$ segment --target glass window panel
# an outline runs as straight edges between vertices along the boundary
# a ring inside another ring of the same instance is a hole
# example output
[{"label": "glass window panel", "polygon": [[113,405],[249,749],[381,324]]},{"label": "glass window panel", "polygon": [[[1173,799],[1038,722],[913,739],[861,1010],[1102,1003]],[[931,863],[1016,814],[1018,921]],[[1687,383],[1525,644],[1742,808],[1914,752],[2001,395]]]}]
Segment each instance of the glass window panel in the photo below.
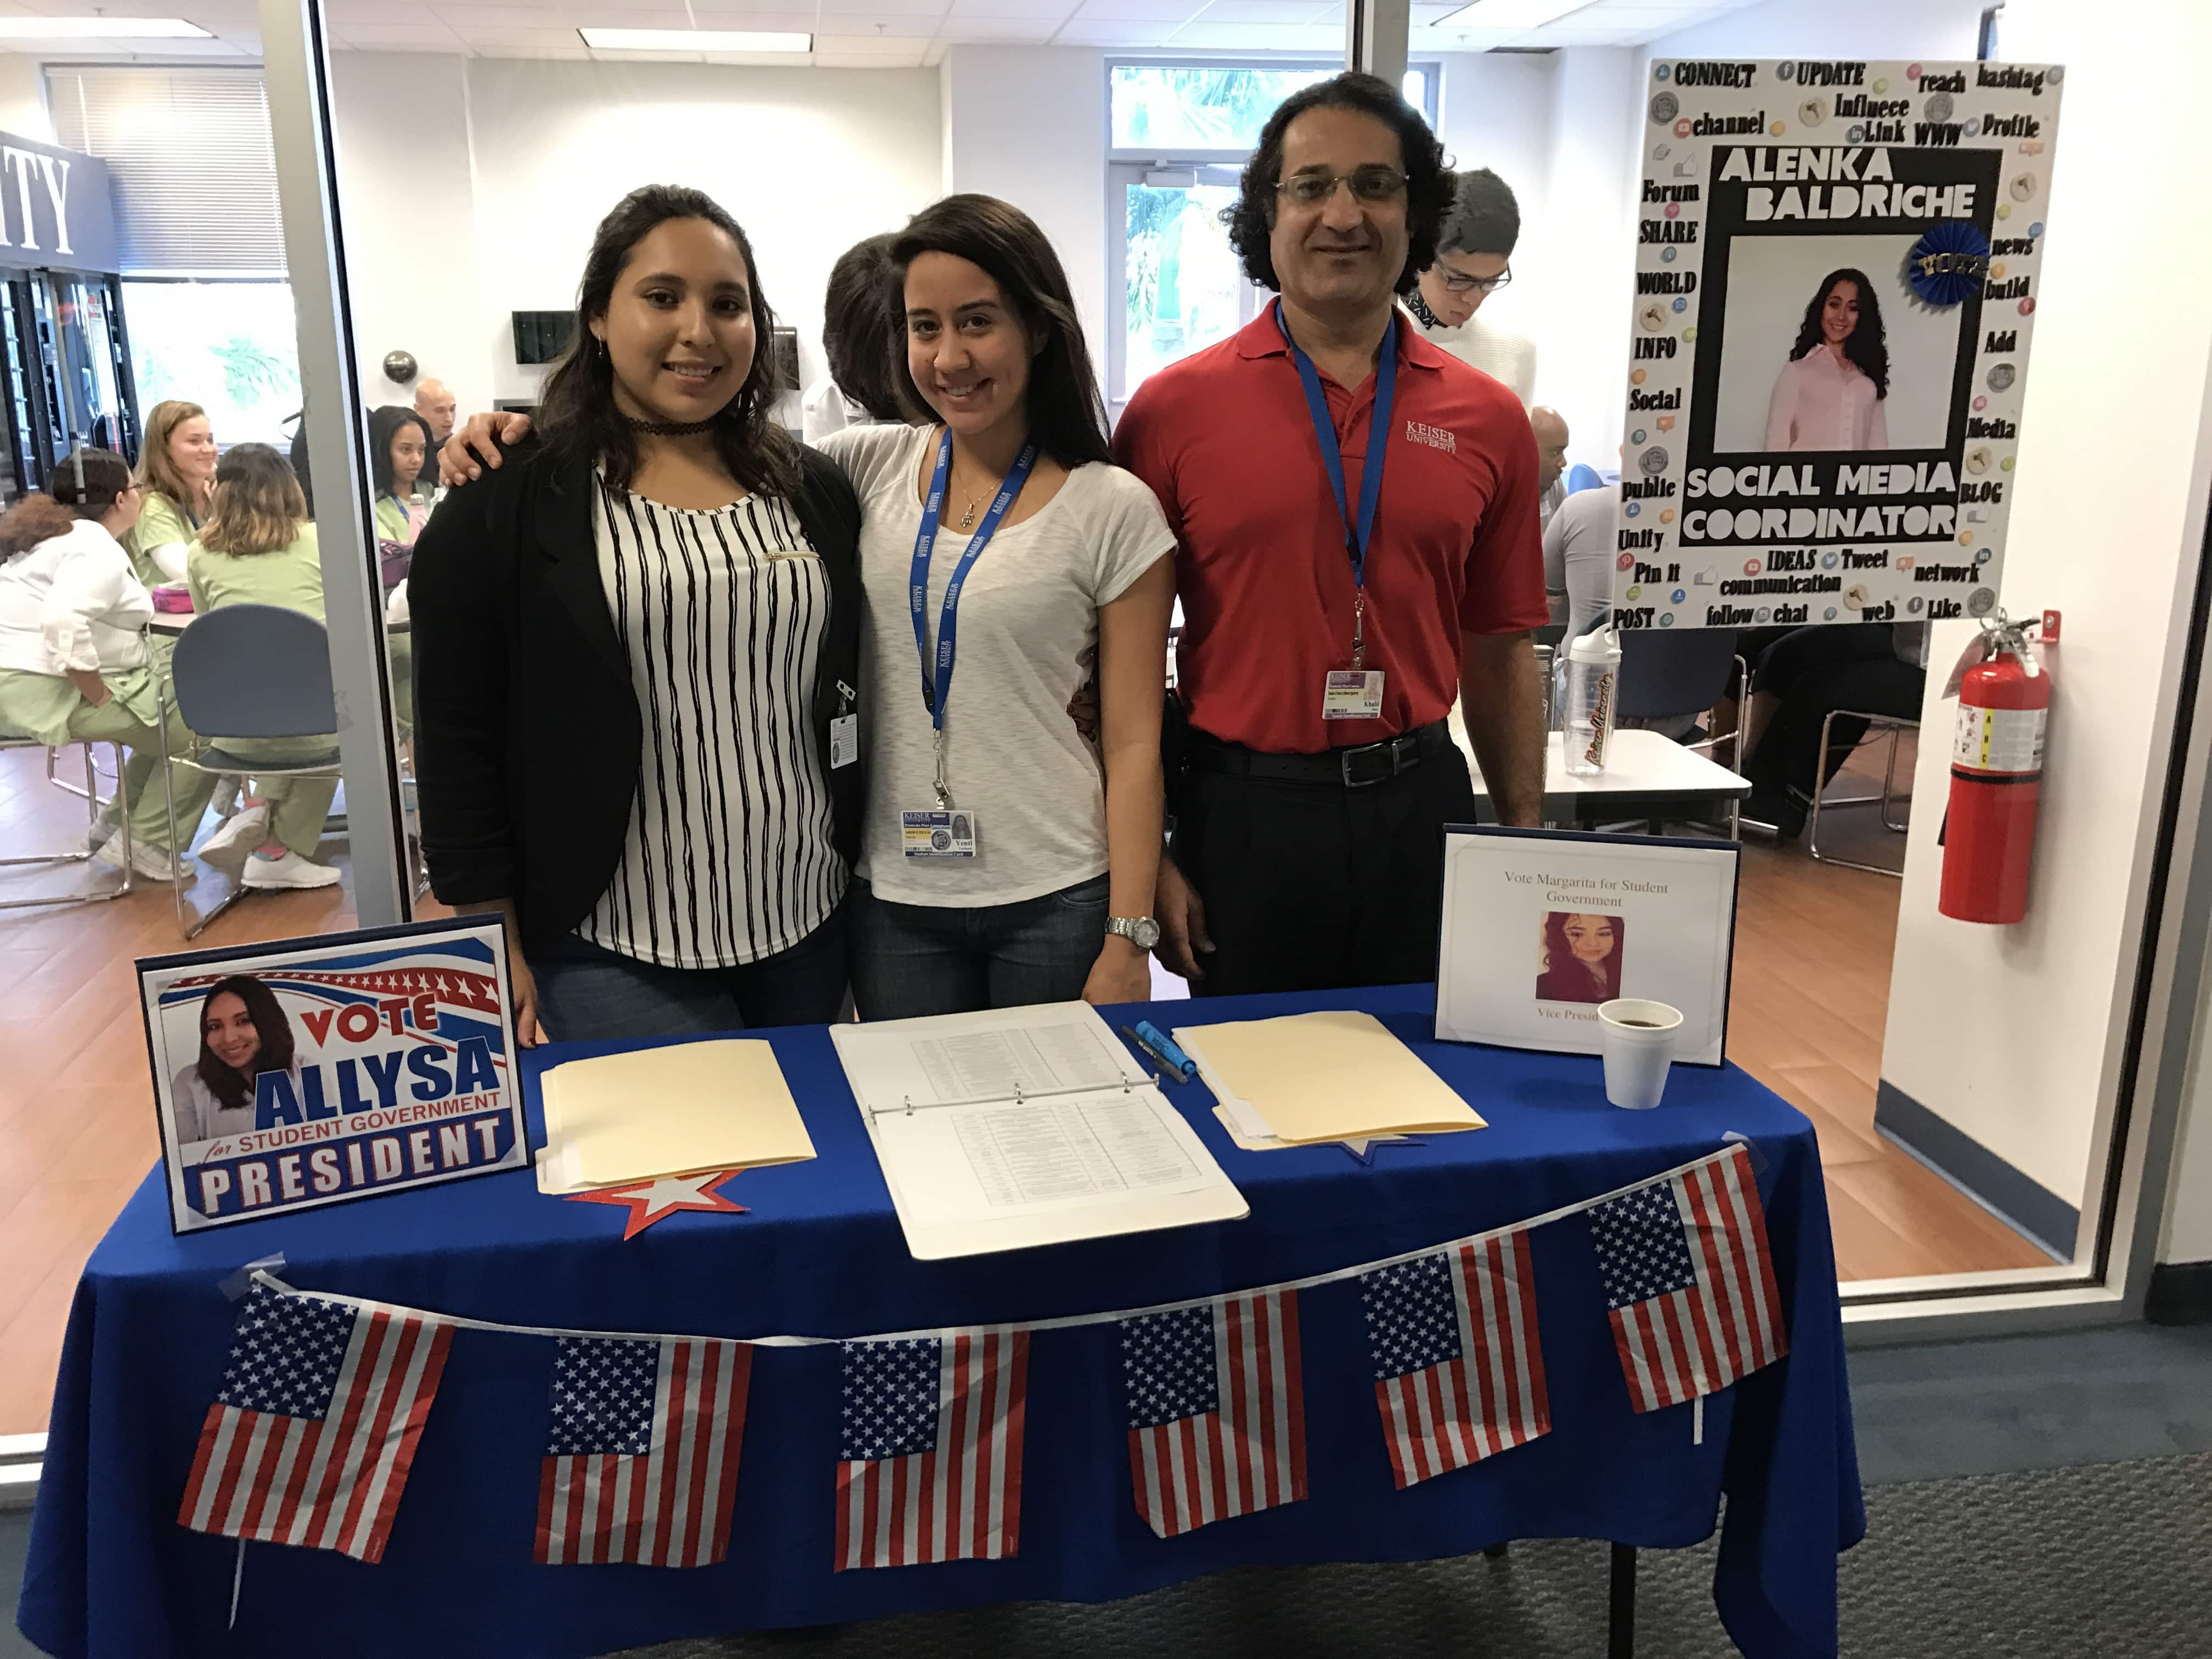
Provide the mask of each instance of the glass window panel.
[{"label": "glass window panel", "polygon": [[1126,187],[1123,397],[1155,370],[1229,336],[1242,325],[1249,285],[1218,215],[1236,199],[1234,185],[1199,184],[1181,187],[1160,187],[1137,182]]},{"label": "glass window panel", "polygon": [[[1111,69],[1111,143],[1115,149],[1149,149],[1161,156],[1204,151],[1248,150],[1255,147],[1267,118],[1286,96],[1342,72],[1334,66],[1290,70],[1242,66],[1188,66],[1119,64]],[[1431,116],[1427,69],[1418,67],[1407,70],[1401,83],[1405,98],[1416,108]]]},{"label": "glass window panel", "polygon": [[122,285],[137,394],[142,410],[169,398],[184,398],[202,404],[222,447],[250,440],[287,448],[291,439],[287,423],[302,405],[295,317],[290,286],[282,282],[191,283],[125,281]]}]

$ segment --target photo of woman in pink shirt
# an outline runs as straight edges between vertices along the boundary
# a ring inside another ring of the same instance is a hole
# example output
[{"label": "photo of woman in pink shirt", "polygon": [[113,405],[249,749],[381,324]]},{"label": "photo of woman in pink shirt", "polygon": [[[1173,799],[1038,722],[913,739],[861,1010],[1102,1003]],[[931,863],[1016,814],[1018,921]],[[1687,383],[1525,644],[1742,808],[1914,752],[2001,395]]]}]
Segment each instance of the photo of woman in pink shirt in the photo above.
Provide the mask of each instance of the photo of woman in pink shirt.
[{"label": "photo of woman in pink shirt", "polygon": [[1866,276],[1856,268],[1832,270],[1825,279],[1808,306],[1789,362],[1778,376],[1771,396],[1766,429],[1766,449],[1788,452],[1875,450],[1889,448],[1884,404],[1889,388],[1889,360],[1878,298]]}]

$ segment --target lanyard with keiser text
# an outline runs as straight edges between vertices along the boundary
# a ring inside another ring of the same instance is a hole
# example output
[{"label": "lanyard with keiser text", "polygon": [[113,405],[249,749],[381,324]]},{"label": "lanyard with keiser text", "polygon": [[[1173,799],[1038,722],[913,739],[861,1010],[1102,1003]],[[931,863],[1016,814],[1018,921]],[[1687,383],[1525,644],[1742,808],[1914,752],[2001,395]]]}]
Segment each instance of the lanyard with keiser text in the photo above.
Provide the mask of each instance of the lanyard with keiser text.
[{"label": "lanyard with keiser text", "polygon": [[964,581],[1020,493],[1037,459],[1038,448],[1034,441],[1024,444],[952,572],[942,600],[933,666],[927,634],[927,590],[933,544],[939,532],[952,453],[951,434],[948,428],[942,437],[914,550],[909,583],[910,611],[921,665],[924,702],[931,715],[935,744],[935,788],[940,807],[950,809],[953,804],[948,778],[945,720],[956,659],[958,606]]},{"label": "lanyard with keiser text", "polygon": [[1382,714],[1382,672],[1365,671],[1364,635],[1364,568],[1382,482],[1395,394],[1399,322],[1394,307],[1389,327],[1378,356],[1365,459],[1355,518],[1347,497],[1341,447],[1315,364],[1291,335],[1279,298],[1275,304],[1275,318],[1299,375],[1321,454],[1344,528],[1355,582],[1351,672],[1330,672],[1325,678],[1323,718],[1374,718]]}]

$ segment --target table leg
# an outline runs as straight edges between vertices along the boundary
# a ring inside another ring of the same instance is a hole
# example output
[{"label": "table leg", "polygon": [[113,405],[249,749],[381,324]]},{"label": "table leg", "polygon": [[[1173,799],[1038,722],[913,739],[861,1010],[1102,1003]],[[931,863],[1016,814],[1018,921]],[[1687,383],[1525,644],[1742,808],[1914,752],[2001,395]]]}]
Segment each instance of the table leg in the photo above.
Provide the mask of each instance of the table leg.
[{"label": "table leg", "polygon": [[1615,1544],[1611,1547],[1608,1659],[1632,1659],[1635,1642],[1635,1595],[1638,1553],[1635,1547]]}]

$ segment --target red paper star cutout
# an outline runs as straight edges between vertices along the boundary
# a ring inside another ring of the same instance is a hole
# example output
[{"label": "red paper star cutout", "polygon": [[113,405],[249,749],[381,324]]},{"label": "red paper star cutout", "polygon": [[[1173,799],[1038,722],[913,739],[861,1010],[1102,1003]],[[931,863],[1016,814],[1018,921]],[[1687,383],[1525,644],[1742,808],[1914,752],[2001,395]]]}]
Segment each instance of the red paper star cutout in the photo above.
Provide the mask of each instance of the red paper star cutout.
[{"label": "red paper star cutout", "polygon": [[667,1216],[683,1210],[744,1214],[747,1208],[720,1195],[715,1188],[744,1171],[740,1169],[726,1169],[689,1176],[659,1177],[654,1180],[567,1195],[570,1200],[629,1206],[630,1211],[623,1237],[625,1242]]}]

